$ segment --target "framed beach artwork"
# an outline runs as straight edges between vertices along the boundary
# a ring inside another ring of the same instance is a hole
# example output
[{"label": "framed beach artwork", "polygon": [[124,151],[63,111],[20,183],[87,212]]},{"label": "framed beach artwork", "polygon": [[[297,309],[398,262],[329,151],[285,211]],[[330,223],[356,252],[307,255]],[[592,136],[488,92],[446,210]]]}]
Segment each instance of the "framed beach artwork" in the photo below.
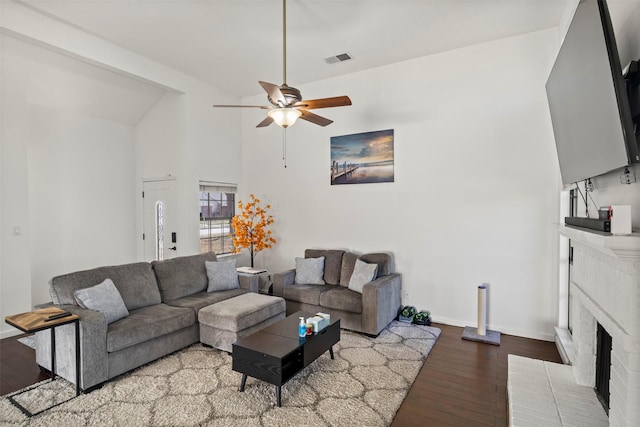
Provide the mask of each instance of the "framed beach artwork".
[{"label": "framed beach artwork", "polygon": [[339,136],[331,137],[331,185],[373,183],[394,182],[394,129],[385,130]]}]

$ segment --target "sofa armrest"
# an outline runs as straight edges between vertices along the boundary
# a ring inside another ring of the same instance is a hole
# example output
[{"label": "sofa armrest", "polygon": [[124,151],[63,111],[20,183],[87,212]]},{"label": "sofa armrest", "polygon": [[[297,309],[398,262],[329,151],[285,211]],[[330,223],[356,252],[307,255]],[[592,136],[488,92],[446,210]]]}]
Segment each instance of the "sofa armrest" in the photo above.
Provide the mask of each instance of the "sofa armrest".
[{"label": "sofa armrest", "polygon": [[273,274],[273,295],[282,297],[284,293],[284,288],[288,286],[293,286],[295,278],[295,269],[291,269],[283,272]]},{"label": "sofa armrest", "polygon": [[378,335],[397,315],[398,310],[401,304],[401,278],[400,274],[394,273],[379,278],[363,286],[362,300],[363,306],[362,318],[363,332],[373,335]]},{"label": "sofa armrest", "polygon": [[238,273],[238,277],[240,288],[247,289],[251,292],[258,293],[259,289],[259,276],[257,275],[250,274]]},{"label": "sofa armrest", "polygon": [[[108,374],[107,332],[108,328],[105,316],[101,313],[72,305],[56,305],[56,307],[77,314],[80,318],[80,328],[81,388],[85,390],[108,380]],[[71,382],[75,384],[75,369],[76,365],[75,356],[75,324],[73,323],[57,327],[55,331],[56,357],[56,373]],[[36,362],[46,369],[51,369],[51,329],[36,332]]]}]

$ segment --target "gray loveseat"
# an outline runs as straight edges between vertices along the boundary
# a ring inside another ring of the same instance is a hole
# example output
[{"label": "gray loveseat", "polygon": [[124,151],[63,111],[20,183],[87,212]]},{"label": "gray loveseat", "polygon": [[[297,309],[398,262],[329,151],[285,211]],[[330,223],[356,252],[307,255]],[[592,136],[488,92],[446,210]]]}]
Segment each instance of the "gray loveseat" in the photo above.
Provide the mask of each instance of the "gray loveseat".
[{"label": "gray loveseat", "polygon": [[[217,261],[214,252],[165,260],[104,267],[57,276],[50,280],[50,292],[53,304],[80,316],[81,388],[85,391],[121,374],[199,341],[198,311],[204,307],[245,293],[258,291],[258,276],[238,275],[240,288],[211,292],[207,292],[208,282],[205,261]],[[108,324],[105,316],[99,312],[81,308],[74,297],[74,292],[100,283],[110,278],[120,294],[129,313],[127,317]],[[75,384],[75,337],[73,324],[56,328],[56,372]],[[38,364],[46,369],[51,369],[50,330],[36,333],[36,359]]]},{"label": "gray loveseat", "polygon": [[[323,285],[315,284],[296,283],[296,268],[273,275],[273,294],[282,297],[286,300],[286,309],[287,315],[300,310],[310,312],[324,312],[341,319],[341,327],[374,336],[378,335],[397,315],[401,302],[401,275],[392,272],[392,260],[389,254],[375,253],[359,255],[341,250],[306,249],[304,258],[315,258],[324,257]],[[357,259],[369,264],[377,264],[377,273],[373,280],[363,286],[360,292],[349,289],[349,284]]]}]

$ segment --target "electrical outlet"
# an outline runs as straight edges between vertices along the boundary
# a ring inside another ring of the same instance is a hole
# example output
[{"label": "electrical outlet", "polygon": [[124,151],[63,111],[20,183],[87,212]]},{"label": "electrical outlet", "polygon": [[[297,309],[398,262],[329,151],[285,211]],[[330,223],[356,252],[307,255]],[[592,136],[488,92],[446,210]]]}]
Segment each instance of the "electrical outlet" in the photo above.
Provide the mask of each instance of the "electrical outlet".
[{"label": "electrical outlet", "polygon": [[620,182],[623,184],[628,184],[635,183],[636,181],[635,172],[631,171],[627,168],[625,168],[624,171],[623,175],[620,176]]}]

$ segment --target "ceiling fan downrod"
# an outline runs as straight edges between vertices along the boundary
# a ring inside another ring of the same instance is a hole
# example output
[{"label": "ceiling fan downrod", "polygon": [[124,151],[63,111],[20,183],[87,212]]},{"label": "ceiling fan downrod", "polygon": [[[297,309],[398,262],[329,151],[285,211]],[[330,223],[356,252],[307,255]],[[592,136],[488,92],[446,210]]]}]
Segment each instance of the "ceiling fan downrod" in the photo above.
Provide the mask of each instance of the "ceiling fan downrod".
[{"label": "ceiling fan downrod", "polygon": [[286,85],[286,30],[286,0],[283,0],[283,85]]}]

